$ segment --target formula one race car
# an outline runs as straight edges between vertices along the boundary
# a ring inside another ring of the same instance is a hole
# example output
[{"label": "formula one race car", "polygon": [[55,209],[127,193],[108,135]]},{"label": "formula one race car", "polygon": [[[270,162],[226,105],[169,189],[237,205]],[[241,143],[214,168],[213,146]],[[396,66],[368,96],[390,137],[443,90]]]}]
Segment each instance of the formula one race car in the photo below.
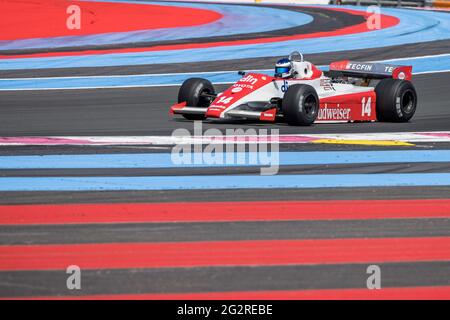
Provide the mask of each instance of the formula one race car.
[{"label": "formula one race car", "polygon": [[331,63],[328,72],[323,72],[311,63],[303,60],[303,56],[297,52],[292,52],[288,59],[280,60],[276,67],[274,76],[255,73],[238,72],[243,77],[222,93],[217,94],[210,81],[199,78],[190,78],[183,83],[178,93],[178,103],[170,108],[171,114],[180,114],[188,120],[202,120],[208,118],[215,118],[227,120],[243,119],[247,120],[272,121],[282,120],[291,125],[310,125],[316,122],[367,122],[374,121],[405,122],[410,120],[416,111],[417,101],[416,90],[411,82],[412,74],[412,66],[398,66],[386,64],[343,61]]}]

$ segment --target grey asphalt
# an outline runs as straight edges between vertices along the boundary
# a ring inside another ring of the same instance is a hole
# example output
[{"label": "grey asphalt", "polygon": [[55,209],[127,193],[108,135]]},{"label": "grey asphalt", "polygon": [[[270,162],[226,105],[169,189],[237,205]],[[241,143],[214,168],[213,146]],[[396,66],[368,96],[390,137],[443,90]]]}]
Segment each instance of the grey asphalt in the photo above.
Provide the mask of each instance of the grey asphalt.
[{"label": "grey asphalt", "polygon": [[122,203],[135,202],[139,203],[152,202],[197,202],[220,201],[261,201],[262,196],[264,201],[277,200],[303,200],[307,201],[328,200],[352,200],[365,199],[369,200],[384,199],[448,199],[450,194],[450,187],[401,187],[389,188],[385,187],[355,188],[287,189],[266,189],[262,194],[261,190],[249,189],[221,190],[213,190],[139,191],[107,191],[73,192],[0,192],[0,204],[8,205],[23,204],[50,204],[85,203]]},{"label": "grey asphalt", "polygon": [[[134,169],[62,169],[0,169],[0,177],[59,177],[63,176],[67,177],[106,176],[158,176],[203,175],[256,175],[260,174],[260,167],[231,167],[210,168],[206,167],[204,168],[199,168],[149,169],[138,168]],[[277,174],[350,174],[403,173],[436,173],[450,172],[450,164],[445,162],[441,163],[408,163],[365,164],[322,165],[298,165],[281,166]]]},{"label": "grey asphalt", "polygon": [[[99,243],[129,242],[133,243],[146,242],[172,242],[215,241],[260,240],[322,239],[365,238],[428,237],[450,237],[450,219],[440,218],[438,219],[381,219],[367,220],[275,221],[239,222],[164,223],[97,224],[82,226],[78,225],[0,226],[0,245],[17,245]],[[312,217],[315,212],[311,212]]]},{"label": "grey asphalt", "polygon": [[[176,128],[186,128],[193,132],[193,122],[177,117],[172,119],[168,114],[169,106],[176,103],[178,87],[155,87],[150,88],[116,89],[34,91],[0,92],[0,136],[67,135],[110,135],[114,136],[127,135],[171,135]],[[203,129],[216,128],[223,130],[230,128],[268,128],[279,129],[281,133],[343,133],[430,131],[448,130],[450,122],[450,92],[447,87],[450,82],[450,73],[438,73],[414,76],[413,82],[418,93],[419,105],[415,117],[409,123],[386,123],[316,124],[310,127],[297,127],[284,124],[244,123],[226,124],[214,122],[204,123]],[[224,85],[218,86],[218,90],[225,89]]]},{"label": "grey asphalt", "polygon": [[[23,296],[37,295],[42,296],[57,296],[119,294],[220,292],[227,291],[293,290],[324,289],[340,289],[344,284],[346,288],[365,289],[368,276],[367,271],[368,264],[333,264],[329,265],[320,265],[232,267],[180,268],[97,270],[82,270],[81,290],[67,290],[66,284],[67,276],[65,270],[42,271],[26,271],[2,272],[0,279],[0,297]],[[385,263],[377,263],[381,270],[382,277],[381,282],[382,288],[397,287],[436,286],[450,286],[450,262],[431,262]]]}]

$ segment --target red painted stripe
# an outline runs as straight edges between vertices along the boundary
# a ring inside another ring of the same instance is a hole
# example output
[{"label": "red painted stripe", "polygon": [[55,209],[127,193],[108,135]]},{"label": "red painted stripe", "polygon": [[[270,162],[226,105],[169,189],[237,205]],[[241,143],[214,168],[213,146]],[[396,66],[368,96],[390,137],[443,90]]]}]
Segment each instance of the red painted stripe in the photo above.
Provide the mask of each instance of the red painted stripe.
[{"label": "red painted stripe", "polygon": [[[358,33],[374,31],[369,29],[366,22],[360,24],[331,31],[323,32],[318,32],[307,34],[303,34],[288,36],[282,36],[266,38],[259,38],[243,40],[237,40],[202,43],[194,43],[171,45],[164,45],[151,47],[133,48],[98,50],[75,51],[63,52],[55,52],[19,55],[0,55],[0,59],[31,58],[65,56],[72,56],[85,55],[102,54],[144,52],[171,50],[196,49],[223,46],[231,46],[266,43],[314,38],[325,37],[331,37]],[[381,24],[381,29],[389,28],[398,24],[400,20],[393,16],[380,14]],[[346,12],[351,14],[368,18],[371,14],[366,12],[340,8],[328,8],[320,7],[325,10],[332,10]]]},{"label": "red painted stripe", "polygon": [[[2,19],[0,19],[1,40],[11,40],[68,36],[80,36],[119,32],[123,32],[192,26],[207,24],[222,18],[220,13],[205,9],[148,4],[97,2],[57,0],[36,0],[32,1],[4,0],[0,2],[0,9],[2,13]],[[67,20],[73,13],[69,14],[65,12],[70,5],[77,5],[80,9],[81,28],[71,30],[67,29]]]},{"label": "red painted stripe", "polygon": [[436,237],[434,238],[397,238],[318,240],[283,240],[196,242],[166,243],[122,243],[100,244],[52,245],[24,245],[0,246],[0,270],[64,270],[70,265],[77,265],[82,269],[150,268],[177,267],[187,267],[261,265],[318,264],[404,262],[411,261],[450,261],[450,237]]},{"label": "red painted stripe", "polygon": [[17,298],[3,298],[3,300],[8,299],[17,299],[21,300],[25,299],[44,300],[380,300],[450,300],[450,286],[443,286],[441,287],[414,287],[392,288],[383,288],[379,290],[359,289],[334,289],[312,290],[291,290],[269,291],[218,292],[198,293],[138,294],[98,295],[74,296],[56,296]]},{"label": "red painted stripe", "polygon": [[326,201],[279,201],[257,202],[208,202],[174,203],[84,204],[42,205],[6,205],[0,206],[0,225],[45,224],[129,223],[194,222],[247,221],[324,220],[363,219],[420,218],[450,218],[450,199],[424,199],[422,200],[348,200]]}]

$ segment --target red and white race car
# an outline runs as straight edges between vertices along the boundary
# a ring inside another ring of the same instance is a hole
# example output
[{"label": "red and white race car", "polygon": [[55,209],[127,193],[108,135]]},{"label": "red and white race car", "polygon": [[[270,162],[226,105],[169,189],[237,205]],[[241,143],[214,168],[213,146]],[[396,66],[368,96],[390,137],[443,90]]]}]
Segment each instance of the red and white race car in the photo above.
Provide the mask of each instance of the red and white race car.
[{"label": "red and white race car", "polygon": [[190,78],[183,83],[178,93],[178,103],[170,108],[170,113],[179,114],[190,120],[202,120],[208,118],[228,120],[240,119],[266,121],[284,121],[291,125],[310,125],[316,122],[364,122],[377,121],[404,122],[409,121],[416,111],[417,101],[416,90],[411,82],[412,74],[412,66],[398,66],[386,64],[343,61],[331,63],[328,72],[324,73],[311,63],[303,60],[303,56],[295,51],[288,57],[294,71],[292,77],[283,78],[278,74],[271,76],[263,74],[239,72],[242,78],[222,93],[217,94],[210,81],[199,78]]}]

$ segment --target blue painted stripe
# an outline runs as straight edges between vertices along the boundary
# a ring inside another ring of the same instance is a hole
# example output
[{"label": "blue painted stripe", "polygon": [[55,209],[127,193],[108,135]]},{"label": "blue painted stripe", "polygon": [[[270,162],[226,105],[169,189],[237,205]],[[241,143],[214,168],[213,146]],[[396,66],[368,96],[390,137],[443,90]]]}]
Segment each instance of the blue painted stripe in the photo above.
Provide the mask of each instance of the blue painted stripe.
[{"label": "blue painted stripe", "polygon": [[196,73],[182,74],[160,75],[155,74],[151,75],[114,76],[110,77],[106,76],[84,77],[45,78],[25,79],[0,79],[0,90],[14,90],[37,89],[54,89],[95,88],[102,87],[106,88],[123,87],[132,87],[162,85],[178,85],[188,78],[193,77],[201,77],[209,79],[212,83],[234,82],[242,78],[235,72],[216,72],[212,73]]},{"label": "blue painted stripe", "polygon": [[[178,85],[188,78],[193,77],[200,77],[209,79],[212,83],[234,82],[242,78],[235,72],[216,72],[212,73],[198,73],[180,74],[160,75],[156,74],[148,75],[134,75],[114,76],[110,77],[106,76],[82,77],[47,78],[21,79],[0,79],[0,90],[14,90],[37,89],[56,89],[91,88],[106,87],[104,88],[149,86],[160,85]],[[266,70],[273,74],[272,70]]]},{"label": "blue painted stripe", "polygon": [[[235,70],[225,72],[210,72],[186,73],[139,75],[75,77],[36,78],[30,79],[0,79],[0,90],[62,89],[87,88],[103,87],[108,88],[132,86],[131,87],[162,85],[178,85],[188,78],[193,77],[198,77],[205,78],[214,83],[229,83],[237,81],[240,77]],[[387,63],[402,65],[413,65],[413,72],[433,72],[445,70],[450,70],[450,54],[431,57],[417,58],[410,58],[390,60]],[[257,71],[262,73],[273,74],[273,69]],[[318,66],[323,70],[327,70],[329,66]]]},{"label": "blue painted stripe", "polygon": [[232,175],[222,176],[178,176],[146,177],[58,177],[44,178],[40,177],[34,178],[0,178],[0,191],[103,191],[126,190],[171,190],[232,189],[253,188],[258,189],[277,188],[320,188],[343,187],[389,187],[412,186],[450,186],[450,173],[422,173],[418,174],[353,174],[331,175],[287,175],[265,176]]},{"label": "blue painted stripe", "polygon": [[[194,154],[190,154],[191,164],[177,164],[172,161],[170,153],[130,154],[106,154],[84,155],[55,155],[33,156],[0,156],[0,169],[54,169],[119,168],[167,168],[190,167],[209,167],[252,166],[264,166],[269,165],[271,161],[279,160],[279,164],[283,166],[290,165],[315,165],[338,164],[385,163],[450,162],[450,150],[407,150],[399,151],[360,151],[300,152],[280,152],[278,160],[275,154],[268,154],[267,159],[261,158],[259,153],[239,153],[233,154],[233,164],[225,164],[226,154],[218,154],[216,159],[223,160],[217,164],[209,164],[202,160],[202,154],[196,154],[199,158],[193,157]],[[199,159],[195,165],[195,159]],[[238,163],[237,159],[243,160]]]},{"label": "blue painted stripe", "polygon": [[[398,17],[401,21],[398,25],[387,29],[370,31],[363,34],[356,34],[334,37],[327,37],[306,39],[269,43],[180,50],[156,51],[129,53],[100,54],[96,55],[16,59],[0,59],[0,70],[47,68],[76,67],[116,66],[131,65],[191,62],[252,58],[274,56],[283,56],[292,51],[301,49],[304,54],[353,50],[384,47],[410,43],[425,42],[450,39],[450,20],[447,12],[440,12],[402,9],[382,8],[382,13]],[[356,10],[365,11],[365,7],[342,6]]]}]

